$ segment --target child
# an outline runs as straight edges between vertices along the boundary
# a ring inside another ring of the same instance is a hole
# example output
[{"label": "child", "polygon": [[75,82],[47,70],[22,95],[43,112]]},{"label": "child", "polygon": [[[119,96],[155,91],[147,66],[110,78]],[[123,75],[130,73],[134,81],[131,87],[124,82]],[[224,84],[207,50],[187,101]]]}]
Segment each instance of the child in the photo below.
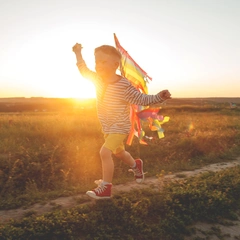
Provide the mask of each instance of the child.
[{"label": "child", "polygon": [[91,197],[97,199],[103,199],[111,197],[112,180],[114,171],[114,163],[112,158],[112,154],[129,166],[133,172],[137,183],[144,182],[143,161],[139,159],[134,160],[129,152],[125,151],[124,144],[124,140],[129,134],[131,125],[130,120],[130,104],[146,106],[157,103],[160,103],[167,99],[171,99],[171,95],[168,90],[164,90],[155,95],[149,95],[139,92],[128,80],[121,76],[116,74],[121,59],[121,55],[115,47],[107,45],[103,45],[95,49],[95,72],[88,69],[82,57],[81,51],[82,47],[81,44],[76,43],[72,49],[76,56],[78,69],[83,77],[91,80],[94,84],[96,89],[97,109],[98,117],[100,121],[105,141],[100,150],[100,155],[102,166],[102,179],[95,181],[95,183],[99,186],[91,191],[87,191],[86,194]]}]

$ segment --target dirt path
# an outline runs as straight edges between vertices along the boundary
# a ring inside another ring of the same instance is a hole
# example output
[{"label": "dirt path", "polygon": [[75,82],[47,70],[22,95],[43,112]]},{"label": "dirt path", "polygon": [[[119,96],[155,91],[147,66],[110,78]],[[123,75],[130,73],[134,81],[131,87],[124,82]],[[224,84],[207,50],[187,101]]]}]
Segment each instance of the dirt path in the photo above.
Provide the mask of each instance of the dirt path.
[{"label": "dirt path", "polygon": [[[89,197],[84,194],[78,194],[78,195],[67,197],[61,197],[51,201],[45,204],[35,204],[30,207],[26,209],[21,208],[17,209],[7,210],[0,210],[0,225],[8,222],[12,219],[20,219],[30,213],[34,213],[36,215],[41,215],[48,212],[52,211],[55,209],[64,209],[73,207],[82,203],[89,203],[93,201]],[[113,189],[113,195],[121,191],[129,191],[133,189],[147,188],[150,187],[158,189],[162,187],[163,181],[167,181],[173,179],[177,179],[180,173],[181,176],[188,177],[195,176],[202,173],[212,171],[214,172],[222,170],[226,168],[235,166],[240,165],[240,157],[233,161],[218,163],[209,165],[193,171],[185,171],[169,175],[165,175],[161,181],[156,177],[150,177],[145,179],[144,183],[138,184],[134,182],[130,182],[126,184],[115,185]],[[218,226],[222,231],[226,232],[229,236],[225,236],[223,239],[229,240],[233,239],[240,239],[240,221],[237,221],[233,224],[237,224],[234,226]],[[197,233],[199,237],[203,235],[202,231],[211,230],[212,225],[210,225],[203,223],[197,223],[196,227],[200,229]],[[218,239],[213,237],[212,235],[211,240]],[[186,238],[186,240],[191,239],[193,238]]]}]

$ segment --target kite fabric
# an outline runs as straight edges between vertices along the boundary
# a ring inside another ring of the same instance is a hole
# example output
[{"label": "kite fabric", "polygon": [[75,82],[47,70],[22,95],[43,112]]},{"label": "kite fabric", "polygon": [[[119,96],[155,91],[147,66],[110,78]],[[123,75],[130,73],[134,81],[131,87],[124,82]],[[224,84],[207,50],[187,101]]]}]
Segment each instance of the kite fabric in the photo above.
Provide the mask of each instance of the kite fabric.
[{"label": "kite fabric", "polygon": [[[133,140],[134,136],[138,136],[140,144],[148,145],[143,139],[145,135],[142,126],[142,121],[149,121],[149,128],[153,131],[157,131],[159,139],[165,137],[161,125],[162,124],[169,121],[169,117],[165,117],[158,115],[160,108],[152,108],[135,105],[131,105],[131,124],[132,122],[130,133],[128,138],[126,144],[131,145]],[[139,66],[122,46],[121,46],[115,33],[114,34],[114,39],[117,50],[121,53],[122,57],[120,64],[120,71],[122,76],[126,78],[141,92],[146,94],[148,93],[148,89],[147,85],[152,78],[148,76],[148,74]]]},{"label": "kite fabric", "polygon": [[147,94],[148,92],[147,84],[152,78],[148,76],[146,72],[138,65],[128,53],[120,44],[116,36],[116,34],[114,34],[114,38],[116,47],[121,54],[122,56],[120,67],[121,74],[131,82],[136,88],[141,90],[143,93]]}]

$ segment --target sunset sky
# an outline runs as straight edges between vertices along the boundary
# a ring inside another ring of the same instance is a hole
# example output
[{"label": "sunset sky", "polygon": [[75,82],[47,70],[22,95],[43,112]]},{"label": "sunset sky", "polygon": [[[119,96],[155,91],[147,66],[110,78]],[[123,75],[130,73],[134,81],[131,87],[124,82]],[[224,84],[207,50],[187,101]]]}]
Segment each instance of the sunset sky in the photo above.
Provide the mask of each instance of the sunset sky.
[{"label": "sunset sky", "polygon": [[149,94],[155,94],[163,89],[167,89],[172,93],[172,97],[240,97],[240,0],[146,0],[138,1],[120,0],[84,0],[9,0],[0,2],[0,97],[64,97],[83,98],[95,96],[94,89],[91,83],[81,77],[77,69],[75,56],[71,47],[77,42],[83,45],[83,55],[89,67],[94,70],[94,48],[104,44],[114,45],[113,33],[115,32],[121,44],[135,60],[153,79],[149,86]]}]

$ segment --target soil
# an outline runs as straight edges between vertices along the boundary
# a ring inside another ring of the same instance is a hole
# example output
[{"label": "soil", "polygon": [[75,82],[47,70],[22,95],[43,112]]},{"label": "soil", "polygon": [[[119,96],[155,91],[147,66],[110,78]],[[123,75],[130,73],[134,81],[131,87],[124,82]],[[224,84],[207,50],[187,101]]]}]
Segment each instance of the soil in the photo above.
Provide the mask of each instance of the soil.
[{"label": "soil", "polygon": [[[78,195],[67,197],[61,197],[43,204],[38,203],[31,206],[26,209],[23,208],[7,210],[0,210],[0,224],[8,223],[12,219],[19,220],[30,213],[37,215],[35,216],[41,215],[45,213],[50,212],[56,209],[64,209],[73,207],[80,204],[79,202],[84,204],[93,202],[94,201],[84,194],[78,194]],[[145,181],[141,184],[137,184],[136,182],[131,182],[123,184],[114,185],[113,191],[113,195],[119,192],[124,191],[129,191],[133,189],[154,188],[160,190],[166,180],[167,181],[178,179],[178,176],[184,177],[189,177],[198,175],[205,172],[214,172],[222,170],[226,168],[232,167],[240,165],[240,157],[233,161],[229,161],[208,165],[196,170],[190,171],[185,171],[167,175],[163,176],[160,181],[158,177],[146,177]],[[196,231],[195,235],[190,237],[186,237],[185,240],[198,239],[209,239],[213,240],[217,239],[232,240],[240,239],[240,212],[239,215],[239,221],[231,221],[231,224],[219,225],[221,224],[211,224],[199,222],[194,224]]]}]

